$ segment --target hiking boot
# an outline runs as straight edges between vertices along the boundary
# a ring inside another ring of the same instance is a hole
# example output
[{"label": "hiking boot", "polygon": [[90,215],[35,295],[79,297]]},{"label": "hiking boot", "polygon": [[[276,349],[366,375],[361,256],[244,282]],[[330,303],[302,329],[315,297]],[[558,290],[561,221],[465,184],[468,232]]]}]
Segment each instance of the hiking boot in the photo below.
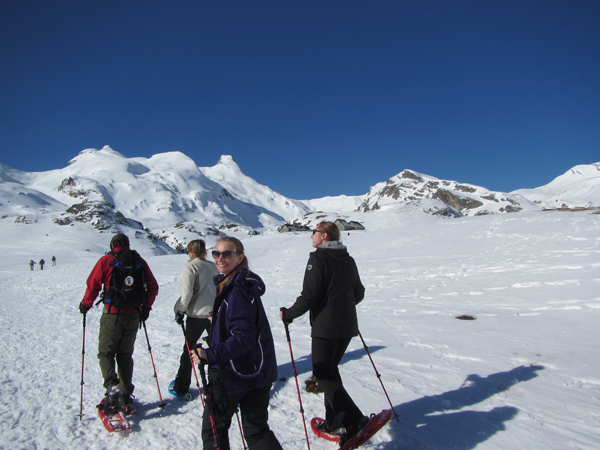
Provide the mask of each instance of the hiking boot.
[{"label": "hiking boot", "polygon": [[324,433],[329,434],[329,435],[338,437],[341,440],[343,436],[347,434],[347,429],[342,427],[338,428],[331,428],[327,425],[325,420],[323,420],[316,423],[316,427],[318,431]]},{"label": "hiking boot", "polygon": [[175,380],[173,380],[170,384],[168,390],[169,393],[174,396],[182,400],[188,401],[192,400],[192,395],[189,391],[184,393],[178,392],[175,388]]},{"label": "hiking boot", "polygon": [[129,416],[137,414],[137,409],[136,409],[134,404],[133,403],[133,396],[122,393],[120,397],[120,410],[126,415],[124,416]]},{"label": "hiking boot", "polygon": [[317,394],[323,392],[323,391],[319,385],[317,380],[315,376],[313,375],[305,381],[306,387],[306,391],[309,392]]},{"label": "hiking boot", "polygon": [[369,422],[369,417],[364,416],[359,419],[357,423],[347,428],[344,433],[340,434],[340,448],[346,443],[353,437],[359,433]]},{"label": "hiking boot", "polygon": [[121,391],[119,385],[113,385],[109,387],[106,393],[106,400],[104,404],[104,410],[105,414],[110,415],[117,414],[120,410],[120,403]]},{"label": "hiking boot", "polygon": [[322,421],[316,425],[316,428],[321,432],[333,435],[335,434],[335,430],[330,429],[326,424],[326,421],[324,420]]}]

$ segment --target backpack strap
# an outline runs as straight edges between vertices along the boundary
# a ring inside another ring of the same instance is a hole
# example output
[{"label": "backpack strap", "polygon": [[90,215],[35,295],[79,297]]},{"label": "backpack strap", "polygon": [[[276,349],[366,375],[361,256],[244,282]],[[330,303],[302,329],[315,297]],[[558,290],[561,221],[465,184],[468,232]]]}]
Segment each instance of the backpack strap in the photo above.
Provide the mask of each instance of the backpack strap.
[{"label": "backpack strap", "polygon": [[[114,279],[112,271],[111,273],[108,290],[105,285],[99,301],[98,300],[97,304],[104,301],[106,295],[106,292],[112,288],[114,288]],[[111,250],[108,254],[109,254],[113,257],[113,261],[108,263],[109,266],[113,267],[117,258],[120,254],[121,252],[117,253],[117,252]],[[108,305],[108,309],[107,313],[111,314],[110,313],[112,306],[111,302]]]}]

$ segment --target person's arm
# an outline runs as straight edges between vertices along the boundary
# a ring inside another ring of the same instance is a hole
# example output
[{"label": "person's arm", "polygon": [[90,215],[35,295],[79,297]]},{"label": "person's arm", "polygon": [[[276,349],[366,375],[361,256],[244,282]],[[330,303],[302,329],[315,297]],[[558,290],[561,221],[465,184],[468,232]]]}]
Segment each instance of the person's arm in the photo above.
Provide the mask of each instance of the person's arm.
[{"label": "person's arm", "polygon": [[143,261],[145,266],[145,279],[147,286],[146,299],[147,297],[145,307],[151,309],[154,302],[159,291],[159,287],[157,282],[151,270],[146,261]]},{"label": "person's arm", "polygon": [[108,268],[105,258],[100,258],[97,262],[86,281],[86,290],[81,305],[88,309],[92,307],[102,287],[104,280],[104,270]]},{"label": "person's arm", "polygon": [[176,312],[185,313],[188,308],[192,298],[194,285],[197,274],[195,270],[193,265],[189,264],[185,264],[182,271],[181,288],[181,296],[175,306]]},{"label": "person's arm", "polygon": [[301,294],[296,300],[293,306],[288,309],[284,309],[280,312],[280,316],[284,322],[291,323],[296,318],[301,316],[311,309],[320,298],[322,294],[324,282],[324,270],[322,261],[317,257],[315,253],[311,253],[305,271],[303,283],[303,288]]},{"label": "person's arm", "polygon": [[355,282],[354,285],[355,305],[357,305],[364,299],[365,289],[361,281],[357,266],[354,260],[352,260],[354,269]]}]

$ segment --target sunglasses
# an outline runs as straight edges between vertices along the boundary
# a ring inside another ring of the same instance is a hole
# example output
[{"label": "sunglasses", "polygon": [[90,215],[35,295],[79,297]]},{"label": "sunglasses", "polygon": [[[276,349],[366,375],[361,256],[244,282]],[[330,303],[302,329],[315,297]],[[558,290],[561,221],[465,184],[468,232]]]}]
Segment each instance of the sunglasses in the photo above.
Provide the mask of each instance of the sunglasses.
[{"label": "sunglasses", "polygon": [[214,250],[212,252],[213,259],[217,259],[218,257],[222,257],[226,259],[232,258],[231,257],[234,252],[237,255],[241,254],[239,253],[234,251],[228,250],[221,252]]},{"label": "sunglasses", "polygon": [[324,233],[323,231],[316,229],[314,230],[312,230],[312,235],[313,235],[318,232],[320,233]]}]

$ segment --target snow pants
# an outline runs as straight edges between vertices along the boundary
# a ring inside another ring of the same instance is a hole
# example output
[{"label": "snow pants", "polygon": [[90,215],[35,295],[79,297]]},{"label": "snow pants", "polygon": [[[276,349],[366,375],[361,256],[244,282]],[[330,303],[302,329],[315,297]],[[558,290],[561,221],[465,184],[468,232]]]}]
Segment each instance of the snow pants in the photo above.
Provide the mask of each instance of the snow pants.
[{"label": "snow pants", "polygon": [[[249,450],[282,450],[282,447],[268,425],[268,408],[271,384],[240,394],[232,395],[227,397],[227,410],[223,418],[215,418],[215,423],[218,439],[218,449],[223,450],[230,450],[228,431],[231,425],[232,418],[239,406],[244,437],[248,446]],[[214,440],[208,404],[203,413],[202,433],[203,449],[214,448]]]},{"label": "snow pants", "polygon": [[351,427],[357,424],[363,415],[345,389],[338,368],[339,364],[352,338],[340,339],[328,339],[312,337],[312,354],[313,372],[324,394],[325,416],[326,426],[332,430]]},{"label": "snow pants", "polygon": [[[132,395],[134,388],[132,383],[133,367],[133,359],[134,345],[140,322],[139,313],[115,314],[103,313],[100,322],[98,353],[99,364],[104,381],[104,387],[107,389],[118,382],[122,391],[127,395]],[[115,369],[115,358],[118,369],[118,377]]]},{"label": "snow pants", "polygon": [[[177,393],[182,394],[188,393],[191,382],[191,377],[192,365],[186,344],[184,341],[183,352],[180,358],[180,365],[175,380],[174,388]],[[205,330],[210,331],[210,323],[209,319],[194,318],[188,316],[186,320],[186,339],[190,349],[193,350],[196,344]]]}]

